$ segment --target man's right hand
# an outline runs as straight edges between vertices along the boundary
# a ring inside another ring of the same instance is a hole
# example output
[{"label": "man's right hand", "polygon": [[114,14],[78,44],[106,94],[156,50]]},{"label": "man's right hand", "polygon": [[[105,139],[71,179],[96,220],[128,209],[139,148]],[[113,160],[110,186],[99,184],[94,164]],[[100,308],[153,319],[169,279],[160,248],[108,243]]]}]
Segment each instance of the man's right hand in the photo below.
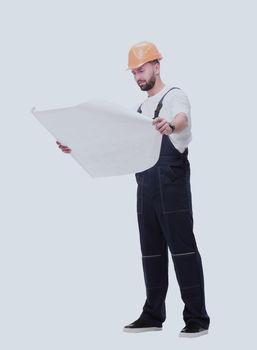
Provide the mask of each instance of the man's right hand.
[{"label": "man's right hand", "polygon": [[59,148],[65,153],[70,153],[72,150],[67,146],[63,145],[58,141],[55,142],[57,143]]}]

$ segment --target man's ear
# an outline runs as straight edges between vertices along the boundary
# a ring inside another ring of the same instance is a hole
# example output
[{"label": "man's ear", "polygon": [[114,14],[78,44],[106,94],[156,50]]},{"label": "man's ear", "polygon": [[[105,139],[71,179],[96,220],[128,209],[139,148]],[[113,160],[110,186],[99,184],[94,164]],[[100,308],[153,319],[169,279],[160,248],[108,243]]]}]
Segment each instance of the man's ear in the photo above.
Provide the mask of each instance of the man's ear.
[{"label": "man's ear", "polygon": [[158,62],[159,63],[155,63],[154,68],[155,74],[158,75],[160,74],[160,63]]}]

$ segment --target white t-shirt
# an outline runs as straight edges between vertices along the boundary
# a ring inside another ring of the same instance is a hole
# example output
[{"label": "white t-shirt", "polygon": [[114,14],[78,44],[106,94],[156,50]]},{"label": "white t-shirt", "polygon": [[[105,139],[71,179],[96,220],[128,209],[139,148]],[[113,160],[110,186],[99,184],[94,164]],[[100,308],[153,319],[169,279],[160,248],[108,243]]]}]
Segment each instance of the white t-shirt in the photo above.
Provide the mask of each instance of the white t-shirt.
[{"label": "white t-shirt", "polygon": [[[184,112],[188,118],[188,126],[180,132],[176,133],[172,133],[169,137],[174,146],[179,150],[182,154],[192,139],[191,128],[191,106],[188,97],[182,89],[173,89],[167,93],[163,100],[163,105],[160,111],[159,116],[164,118],[168,121],[171,122],[175,115],[180,112]],[[154,117],[154,111],[156,110],[158,103],[162,97],[169,89],[174,87],[169,85],[165,85],[163,89],[156,94],[152,96],[147,97],[147,99],[143,101],[141,108],[143,114],[152,118]]]}]

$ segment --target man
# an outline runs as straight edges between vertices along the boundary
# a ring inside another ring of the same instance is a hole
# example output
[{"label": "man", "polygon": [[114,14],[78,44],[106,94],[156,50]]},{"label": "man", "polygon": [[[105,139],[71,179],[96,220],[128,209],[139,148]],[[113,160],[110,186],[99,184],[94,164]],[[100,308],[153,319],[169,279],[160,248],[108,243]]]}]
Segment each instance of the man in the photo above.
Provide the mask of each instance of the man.
[{"label": "man", "polygon": [[146,91],[148,96],[138,109],[140,113],[153,118],[153,124],[157,131],[162,134],[162,141],[159,159],[154,166],[146,170],[135,174],[138,186],[137,191],[137,211],[144,276],[147,296],[141,315],[137,320],[124,327],[124,331],[135,332],[162,330],[162,323],[166,320],[165,299],[168,287],[168,248],[171,253],[182,299],[184,303],[183,318],[186,324],[179,335],[185,337],[194,337],[207,334],[210,322],[205,306],[204,282],[201,258],[196,243],[193,231],[193,216],[191,199],[190,176],[190,165],[187,157],[188,153],[188,145],[192,138],[191,134],[190,103],[185,93],[180,88],[166,86],[160,78],[160,61],[162,56],[154,44],[149,42],[141,42],[130,48],[128,56],[128,67],[141,90]]},{"label": "man", "polygon": [[[190,103],[185,93],[180,88],[166,86],[160,78],[160,61],[162,57],[155,45],[149,42],[140,42],[132,47],[129,51],[128,60],[128,68],[132,73],[136,82],[142,91],[146,91],[148,96],[138,109],[138,112],[153,118],[153,126],[162,136],[160,155],[156,164],[150,168],[135,174],[137,185],[137,212],[143,268],[146,290],[146,300],[141,314],[137,320],[122,329],[127,332],[138,332],[162,330],[162,324],[166,318],[165,300],[168,287],[168,250],[170,251],[173,261],[177,279],[184,304],[183,316],[186,326],[180,331],[180,336],[187,337],[194,337],[207,334],[210,322],[205,306],[204,282],[201,258],[196,243],[193,231],[193,218],[190,183],[190,165],[187,157],[188,153],[188,145],[191,139]],[[57,141],[57,143],[64,153],[70,153],[71,149]]]}]

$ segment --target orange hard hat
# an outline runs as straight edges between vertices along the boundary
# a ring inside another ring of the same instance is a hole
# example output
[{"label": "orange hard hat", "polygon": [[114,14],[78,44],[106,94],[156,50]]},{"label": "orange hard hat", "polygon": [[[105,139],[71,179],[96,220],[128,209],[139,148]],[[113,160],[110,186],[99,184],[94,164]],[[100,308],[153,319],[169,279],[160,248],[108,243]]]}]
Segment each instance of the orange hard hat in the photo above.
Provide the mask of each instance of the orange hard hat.
[{"label": "orange hard hat", "polygon": [[130,48],[128,55],[128,66],[127,70],[131,69],[135,69],[148,62],[156,59],[160,59],[159,60],[163,58],[161,54],[153,43],[147,41],[143,41],[136,44]]}]

